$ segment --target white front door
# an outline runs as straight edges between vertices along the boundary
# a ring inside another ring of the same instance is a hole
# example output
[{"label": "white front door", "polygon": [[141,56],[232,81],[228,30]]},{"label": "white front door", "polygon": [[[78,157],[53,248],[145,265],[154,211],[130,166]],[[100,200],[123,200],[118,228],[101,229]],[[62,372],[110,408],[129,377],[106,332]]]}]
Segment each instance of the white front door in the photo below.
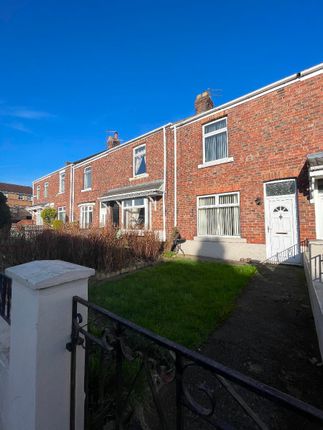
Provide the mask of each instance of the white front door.
[{"label": "white front door", "polygon": [[314,197],[315,205],[316,229],[316,238],[319,239],[323,240],[323,179],[317,179],[315,182],[315,199]]},{"label": "white front door", "polygon": [[295,180],[286,180],[282,181],[278,181],[265,184],[265,211],[266,245],[267,257],[272,259],[276,262],[282,262],[292,264],[298,264],[300,261],[300,256],[298,242],[297,215],[296,196],[296,185]]}]

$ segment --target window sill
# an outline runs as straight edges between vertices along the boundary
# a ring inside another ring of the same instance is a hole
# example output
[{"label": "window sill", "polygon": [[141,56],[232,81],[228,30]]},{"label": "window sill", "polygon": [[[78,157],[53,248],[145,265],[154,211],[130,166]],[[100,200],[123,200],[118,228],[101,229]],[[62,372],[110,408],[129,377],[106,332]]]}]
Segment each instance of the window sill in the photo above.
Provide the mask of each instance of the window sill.
[{"label": "window sill", "polygon": [[239,236],[196,236],[192,239],[194,239],[194,241],[198,241],[203,242],[201,241],[218,242],[222,242],[241,243],[246,243],[247,241],[246,239],[242,238]]},{"label": "window sill", "polygon": [[85,188],[87,189],[82,189],[81,192],[85,192],[90,191],[93,189],[91,188]]},{"label": "window sill", "polygon": [[149,176],[150,175],[146,173],[144,174],[138,175],[134,177],[130,178],[129,177],[129,181],[133,181],[138,179],[145,178]]},{"label": "window sill", "polygon": [[203,164],[198,165],[198,168],[204,168],[213,166],[222,164],[229,163],[234,161],[234,158],[232,157],[229,157],[225,158],[208,162],[206,162]]},{"label": "window sill", "polygon": [[63,192],[58,192],[57,195],[64,194],[65,194],[65,191],[61,191]]}]

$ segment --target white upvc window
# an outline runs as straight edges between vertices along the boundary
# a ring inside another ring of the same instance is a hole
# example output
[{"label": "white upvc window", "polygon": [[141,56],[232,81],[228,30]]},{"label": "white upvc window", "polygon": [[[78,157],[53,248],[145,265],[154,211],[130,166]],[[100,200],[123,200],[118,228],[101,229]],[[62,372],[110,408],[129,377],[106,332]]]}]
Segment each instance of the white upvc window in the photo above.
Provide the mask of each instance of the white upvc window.
[{"label": "white upvc window", "polygon": [[93,205],[84,205],[80,207],[80,227],[84,229],[89,228],[91,227],[93,220]]},{"label": "white upvc window", "polygon": [[57,210],[57,219],[65,223],[66,221],[66,207],[64,206],[60,207],[58,207]]},{"label": "white upvc window", "polygon": [[64,193],[65,191],[65,171],[61,171],[59,174],[59,193]]},{"label": "white upvc window", "polygon": [[219,160],[223,160],[228,158],[228,147],[227,124],[227,118],[222,118],[207,124],[203,125],[203,163],[209,163],[214,162]]},{"label": "white upvc window", "polygon": [[198,236],[223,236],[240,237],[240,198],[239,193],[226,193],[224,194],[217,194],[198,197],[197,201],[198,217]]},{"label": "white upvc window", "polygon": [[89,166],[84,169],[83,185],[83,189],[85,190],[88,190],[92,188],[92,170],[91,166]]},{"label": "white upvc window", "polygon": [[135,177],[147,174],[146,169],[146,145],[144,144],[134,148],[133,153],[133,177]]},{"label": "white upvc window", "polygon": [[37,185],[36,192],[36,198],[39,199],[40,199],[40,185]]},{"label": "white upvc window", "polygon": [[44,185],[44,198],[47,198],[48,196],[48,184],[49,186],[48,182],[45,182]]},{"label": "white upvc window", "polygon": [[148,199],[144,198],[136,198],[134,199],[127,199],[122,202],[123,222],[123,228],[131,230],[143,230],[149,228],[148,203]]},{"label": "white upvc window", "polygon": [[100,227],[104,227],[106,226],[107,218],[107,204],[103,202],[101,202],[100,207]]}]

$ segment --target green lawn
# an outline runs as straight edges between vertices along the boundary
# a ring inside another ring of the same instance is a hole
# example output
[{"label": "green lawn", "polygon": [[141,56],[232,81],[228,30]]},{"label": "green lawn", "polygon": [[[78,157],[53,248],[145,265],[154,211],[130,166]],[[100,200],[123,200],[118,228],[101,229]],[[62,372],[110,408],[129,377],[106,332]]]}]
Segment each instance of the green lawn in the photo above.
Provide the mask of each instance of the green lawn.
[{"label": "green lawn", "polygon": [[195,348],[205,341],[218,324],[226,318],[234,307],[236,299],[239,294],[256,270],[253,266],[237,266],[212,262],[177,259],[132,273],[119,279],[91,286],[89,292],[89,300],[159,334],[191,348]]}]

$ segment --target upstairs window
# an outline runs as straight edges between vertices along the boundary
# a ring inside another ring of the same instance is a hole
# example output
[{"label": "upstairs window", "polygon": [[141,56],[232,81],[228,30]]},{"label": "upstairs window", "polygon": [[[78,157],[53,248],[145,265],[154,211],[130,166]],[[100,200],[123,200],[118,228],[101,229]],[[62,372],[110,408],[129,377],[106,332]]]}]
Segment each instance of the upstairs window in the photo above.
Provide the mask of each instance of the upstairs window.
[{"label": "upstairs window", "polygon": [[44,198],[47,198],[48,196],[48,182],[45,182],[44,185]]},{"label": "upstairs window", "polygon": [[65,171],[63,171],[59,173],[59,193],[64,193],[65,191]]},{"label": "upstairs window", "polygon": [[222,194],[198,197],[198,236],[240,236],[240,204],[239,193],[231,193],[229,194]]},{"label": "upstairs window", "polygon": [[37,185],[36,192],[36,198],[39,199],[40,199],[40,185]]},{"label": "upstairs window", "polygon": [[227,118],[223,118],[210,123],[203,126],[203,163],[206,163],[219,160],[224,159],[228,157],[228,150],[227,127]]},{"label": "upstairs window", "polygon": [[93,188],[92,187],[92,169],[91,167],[87,167],[84,169],[84,173],[83,188],[84,190]]},{"label": "upstairs window", "polygon": [[133,158],[133,175],[134,177],[146,174],[146,145],[142,145],[135,148],[134,147]]},{"label": "upstairs window", "polygon": [[57,212],[57,219],[65,223],[66,221],[66,207],[64,206],[62,207],[58,207]]}]

